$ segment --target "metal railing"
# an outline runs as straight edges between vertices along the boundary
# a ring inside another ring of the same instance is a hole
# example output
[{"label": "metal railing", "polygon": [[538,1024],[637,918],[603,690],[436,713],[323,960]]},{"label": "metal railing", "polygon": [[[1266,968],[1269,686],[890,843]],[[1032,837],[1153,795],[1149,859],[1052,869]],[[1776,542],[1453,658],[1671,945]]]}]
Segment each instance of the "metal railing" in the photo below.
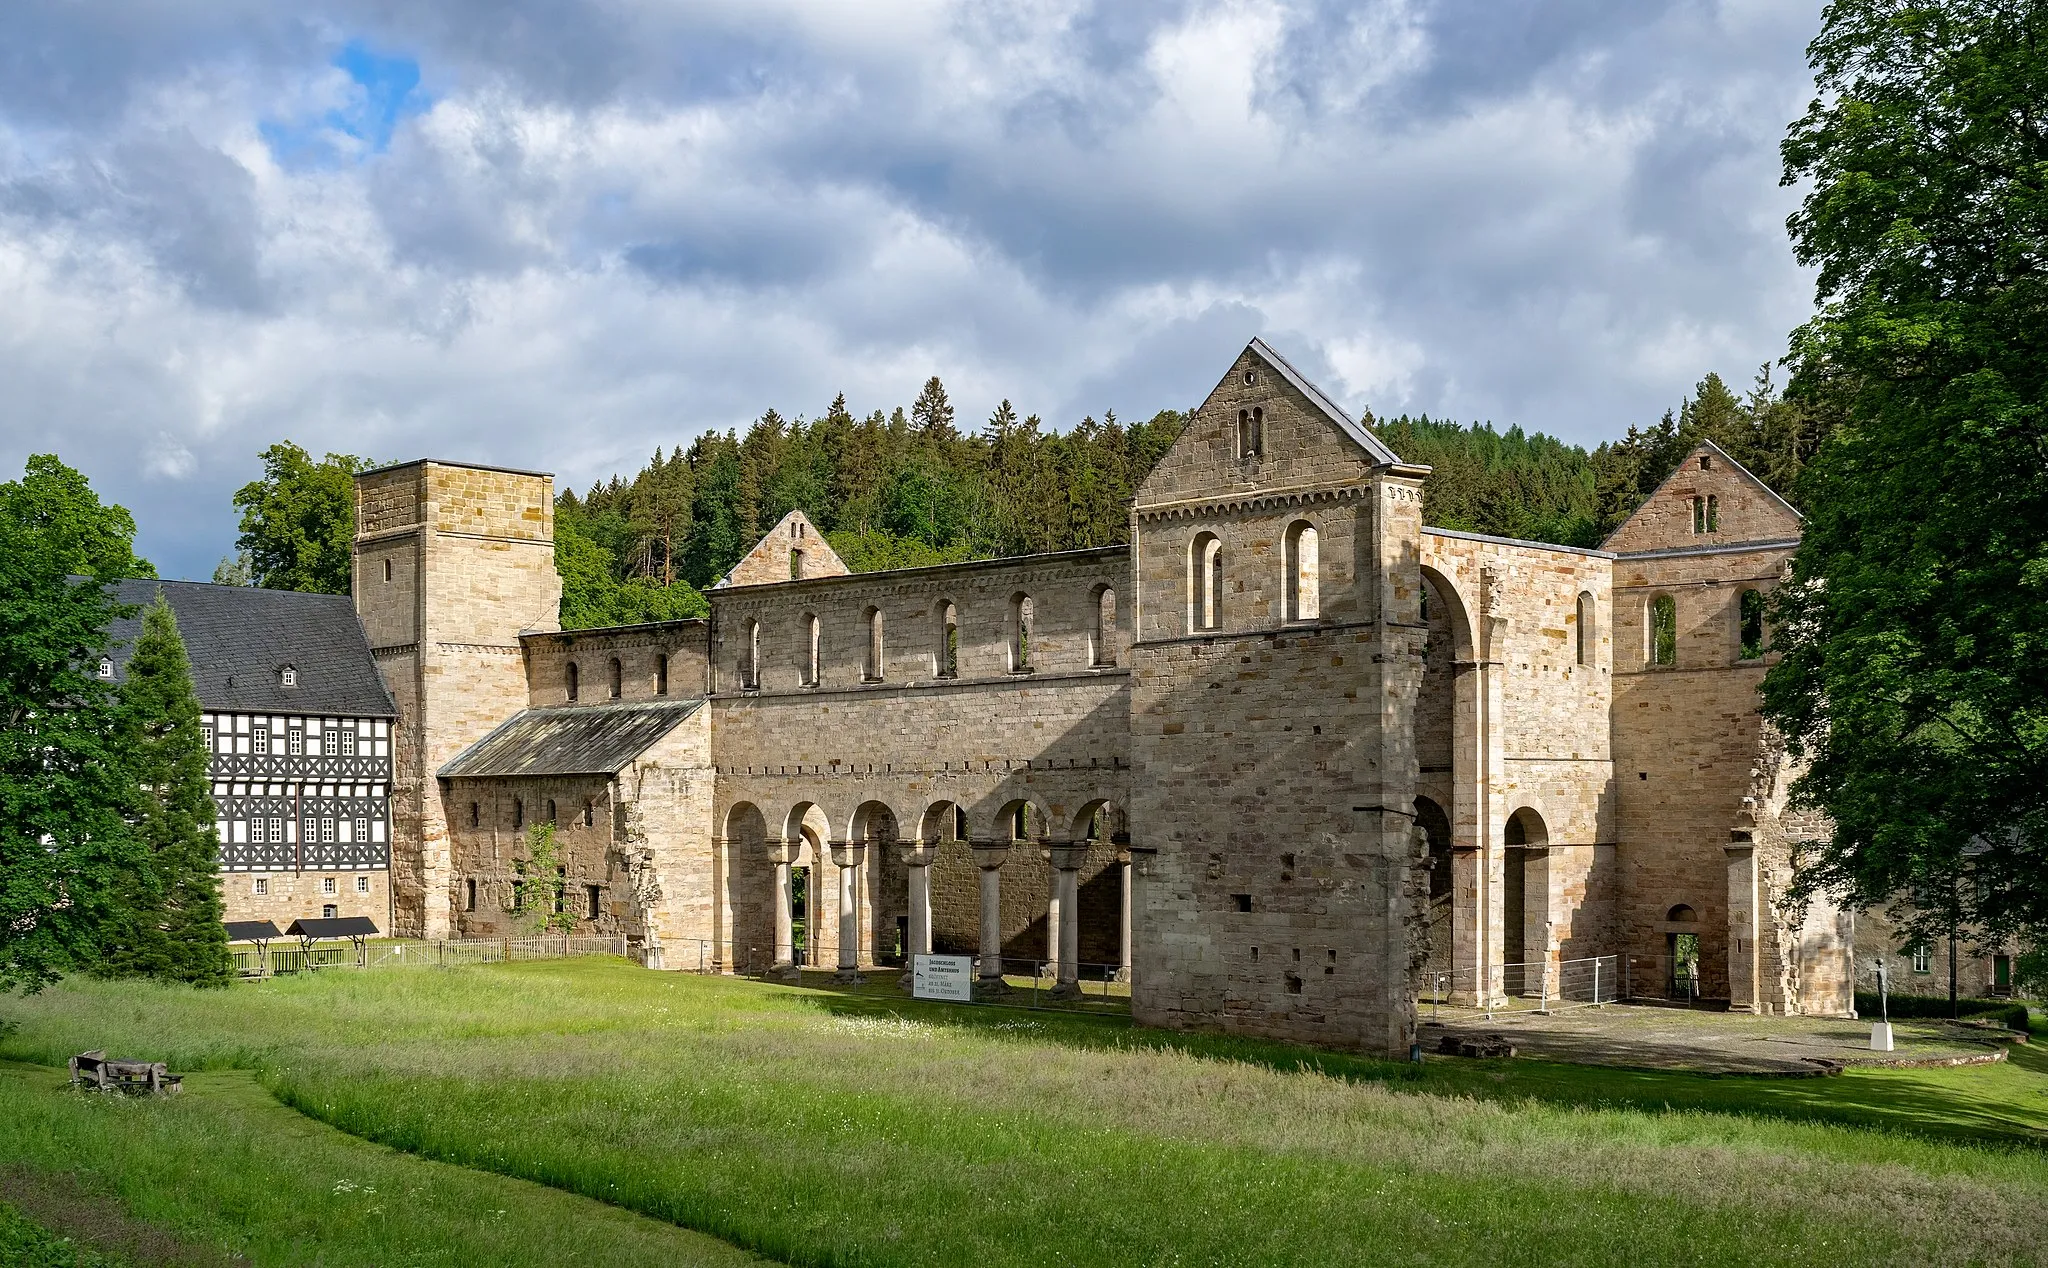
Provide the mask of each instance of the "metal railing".
[{"label": "metal railing", "polygon": [[1624,997],[1623,956],[1609,955],[1548,962],[1540,961],[1505,964],[1490,974],[1470,966],[1452,969],[1426,965],[1419,984],[1418,1003],[1431,1007],[1433,1017],[1442,1008],[1482,1009],[1489,1014],[1505,1011],[1553,1012],[1564,1009],[1613,1003]]}]

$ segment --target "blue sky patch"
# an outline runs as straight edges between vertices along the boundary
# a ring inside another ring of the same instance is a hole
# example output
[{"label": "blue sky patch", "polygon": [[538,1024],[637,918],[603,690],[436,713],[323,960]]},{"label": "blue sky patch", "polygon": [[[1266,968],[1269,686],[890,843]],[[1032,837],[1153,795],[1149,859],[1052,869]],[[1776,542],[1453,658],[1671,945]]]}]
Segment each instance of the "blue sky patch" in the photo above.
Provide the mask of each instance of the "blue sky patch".
[{"label": "blue sky patch", "polygon": [[[431,102],[419,89],[419,64],[413,57],[380,55],[359,39],[346,44],[329,63],[347,74],[355,87],[348,103],[318,116],[289,121],[265,120],[259,130],[280,162],[295,167],[331,165],[341,160],[345,149],[359,159],[385,150],[400,119],[422,112]],[[339,146],[335,133],[360,141],[360,147]]]}]

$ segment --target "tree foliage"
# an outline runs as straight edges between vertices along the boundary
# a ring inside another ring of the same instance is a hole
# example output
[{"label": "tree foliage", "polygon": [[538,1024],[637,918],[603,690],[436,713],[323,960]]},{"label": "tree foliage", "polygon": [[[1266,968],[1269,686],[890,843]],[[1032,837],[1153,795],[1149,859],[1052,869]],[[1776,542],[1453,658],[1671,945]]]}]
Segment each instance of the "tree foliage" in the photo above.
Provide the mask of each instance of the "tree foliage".
[{"label": "tree foliage", "polygon": [[201,728],[201,707],[194,688],[187,653],[169,605],[161,596],[143,611],[143,627],[129,657],[116,716],[116,748],[128,767],[124,784],[132,796],[127,815],[132,831],[149,856],[151,883],[137,887],[96,967],[109,975],[142,975],[206,986],[225,985],[231,979],[218,870],[218,843],[208,777],[208,755]]},{"label": "tree foliage", "polygon": [[50,563],[69,575],[90,576],[102,581],[156,576],[153,566],[133,553],[132,544],[137,525],[124,507],[102,503],[83,474],[63,463],[56,455],[30,455],[22,479],[0,484],[0,515],[34,542]]},{"label": "tree foliage", "polygon": [[231,581],[245,575],[264,588],[344,595],[350,593],[354,525],[354,474],[372,467],[368,459],[333,452],[316,462],[306,450],[287,440],[262,451],[263,476],[242,486],[232,497],[241,514],[237,544],[241,573],[226,561],[216,575]]},{"label": "tree foliage", "polygon": [[[117,610],[97,579],[75,580],[78,571],[118,571],[131,556],[126,536],[95,538],[91,524],[132,523],[118,507],[101,508],[81,479],[74,485],[51,458],[19,485],[0,486],[5,513],[0,515],[0,989],[36,989],[69,968],[93,964],[123,896],[147,891],[153,877],[122,814],[130,799],[116,737],[116,700],[97,672]],[[56,503],[20,492],[27,485],[71,490]]]},{"label": "tree foliage", "polygon": [[2003,929],[2048,923],[2048,487],[2048,8],[1993,0],[1834,0],[1808,53],[1819,95],[1784,140],[1785,180],[1811,186],[1789,226],[1799,260],[1818,270],[1818,315],[1794,335],[1792,397],[1836,427],[1799,481],[1808,527],[1778,608],[1780,661],[1765,680],[1766,712],[1810,764],[1795,793],[1833,818],[1833,836],[1805,868],[1805,883],[1839,888],[1860,905],[1915,894],[1932,933],[1959,917]]}]

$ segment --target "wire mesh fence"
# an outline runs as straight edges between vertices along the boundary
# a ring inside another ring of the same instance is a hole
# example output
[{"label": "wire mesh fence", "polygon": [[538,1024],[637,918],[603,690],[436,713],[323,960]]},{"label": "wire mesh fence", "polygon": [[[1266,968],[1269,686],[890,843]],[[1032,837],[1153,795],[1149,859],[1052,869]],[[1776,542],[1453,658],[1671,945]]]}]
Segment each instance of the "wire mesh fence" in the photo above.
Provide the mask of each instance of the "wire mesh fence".
[{"label": "wire mesh fence", "polygon": [[1610,955],[1565,960],[1510,963],[1492,970],[1425,966],[1419,986],[1418,1003],[1435,1013],[1445,1008],[1485,1010],[1489,1014],[1506,1011],[1554,1012],[1563,1009],[1614,1003],[1624,997],[1622,956]]}]

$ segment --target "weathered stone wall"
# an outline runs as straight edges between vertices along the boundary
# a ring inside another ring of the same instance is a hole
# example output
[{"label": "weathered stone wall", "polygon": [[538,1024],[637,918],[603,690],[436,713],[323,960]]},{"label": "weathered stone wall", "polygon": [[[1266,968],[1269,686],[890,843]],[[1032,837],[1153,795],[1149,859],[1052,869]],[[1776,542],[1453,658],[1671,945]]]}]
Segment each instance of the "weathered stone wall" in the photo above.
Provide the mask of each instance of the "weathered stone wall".
[{"label": "weathered stone wall", "polygon": [[528,697],[534,708],[568,705],[569,664],[577,665],[577,704],[601,704],[610,702],[610,662],[617,660],[622,701],[699,697],[707,693],[709,622],[704,620],[685,620],[592,630],[523,635]]},{"label": "weathered stone wall", "polygon": [[[1416,777],[1412,721],[1421,673],[1420,472],[1376,473],[1372,457],[1254,350],[1247,348],[1140,490],[1133,510],[1138,618],[1130,711],[1133,801],[1129,821],[1139,874],[1133,1014],[1146,1024],[1223,1029],[1405,1053],[1414,1028],[1410,978],[1426,892],[1411,815]],[[1318,544],[1316,617],[1289,621],[1287,539],[1302,520],[1314,526]],[[1206,620],[1204,541],[1220,541],[1223,588],[1213,625]],[[1243,454],[1236,434],[1240,409],[1264,419],[1264,453]]]},{"label": "weathered stone wall", "polygon": [[[536,928],[539,912],[513,910],[519,863],[528,860],[527,829],[549,820],[549,804],[553,802],[559,865],[566,868],[572,907],[580,918],[584,911],[574,903],[587,884],[602,886],[601,918],[595,923],[579,920],[577,933],[642,933],[619,879],[614,853],[615,792],[605,776],[509,778],[465,778],[440,781],[442,800],[449,814],[449,837],[453,858],[449,900],[454,910],[457,937],[523,936]],[[470,883],[475,887],[475,908],[469,906]]]},{"label": "weathered stone wall", "polygon": [[[443,938],[454,928],[448,820],[433,772],[526,703],[527,691],[521,633],[556,629],[561,585],[552,560],[552,478],[541,474],[422,461],[358,476],[354,596],[381,670],[399,708],[393,794],[393,878],[398,933]],[[409,559],[414,579],[399,580]]]},{"label": "weathered stone wall", "polygon": [[[882,840],[939,839],[952,832],[952,807],[965,809],[970,839],[1008,841],[1016,805],[1025,804],[1031,842],[1014,848],[1001,870],[1007,953],[1043,958],[1047,866],[1038,856],[1045,842],[1083,836],[1096,805],[1124,805],[1128,786],[1127,617],[1101,596],[1127,590],[1128,551],[1112,549],[713,591],[712,743],[719,771],[716,822],[727,825],[721,850],[730,927],[720,934],[735,964],[773,953],[773,873],[762,840],[803,839],[799,827],[813,807],[817,844],[860,839],[874,825]],[[908,872],[891,844],[872,848],[858,873],[862,963],[894,958],[899,918],[907,914]],[[979,895],[972,866],[944,857],[933,870],[935,936],[964,936],[948,914],[960,887]],[[813,950],[837,950],[836,870],[827,859],[811,874],[818,895]],[[1098,882],[1084,873],[1083,936],[1087,947],[1103,949]],[[1031,601],[1029,666],[1011,670],[1015,598]],[[868,681],[868,610],[883,615],[881,678]],[[944,678],[942,614],[949,603],[955,617],[957,676]],[[759,689],[743,689],[742,659],[753,647],[750,622],[759,628]],[[807,686],[810,617],[819,623],[817,686]],[[1103,611],[1116,612],[1105,630],[1096,625]]]},{"label": "weathered stone wall", "polygon": [[[366,916],[373,920],[380,932],[389,932],[392,895],[388,871],[378,870],[356,872],[338,871],[318,872],[228,873],[221,876],[224,919],[230,921],[272,920],[281,932],[295,919],[322,917],[326,906],[333,906],[338,917]],[[257,880],[265,881],[268,894],[255,893]],[[333,880],[335,893],[326,894],[322,882]],[[366,894],[357,891],[359,879],[369,882]]]}]

